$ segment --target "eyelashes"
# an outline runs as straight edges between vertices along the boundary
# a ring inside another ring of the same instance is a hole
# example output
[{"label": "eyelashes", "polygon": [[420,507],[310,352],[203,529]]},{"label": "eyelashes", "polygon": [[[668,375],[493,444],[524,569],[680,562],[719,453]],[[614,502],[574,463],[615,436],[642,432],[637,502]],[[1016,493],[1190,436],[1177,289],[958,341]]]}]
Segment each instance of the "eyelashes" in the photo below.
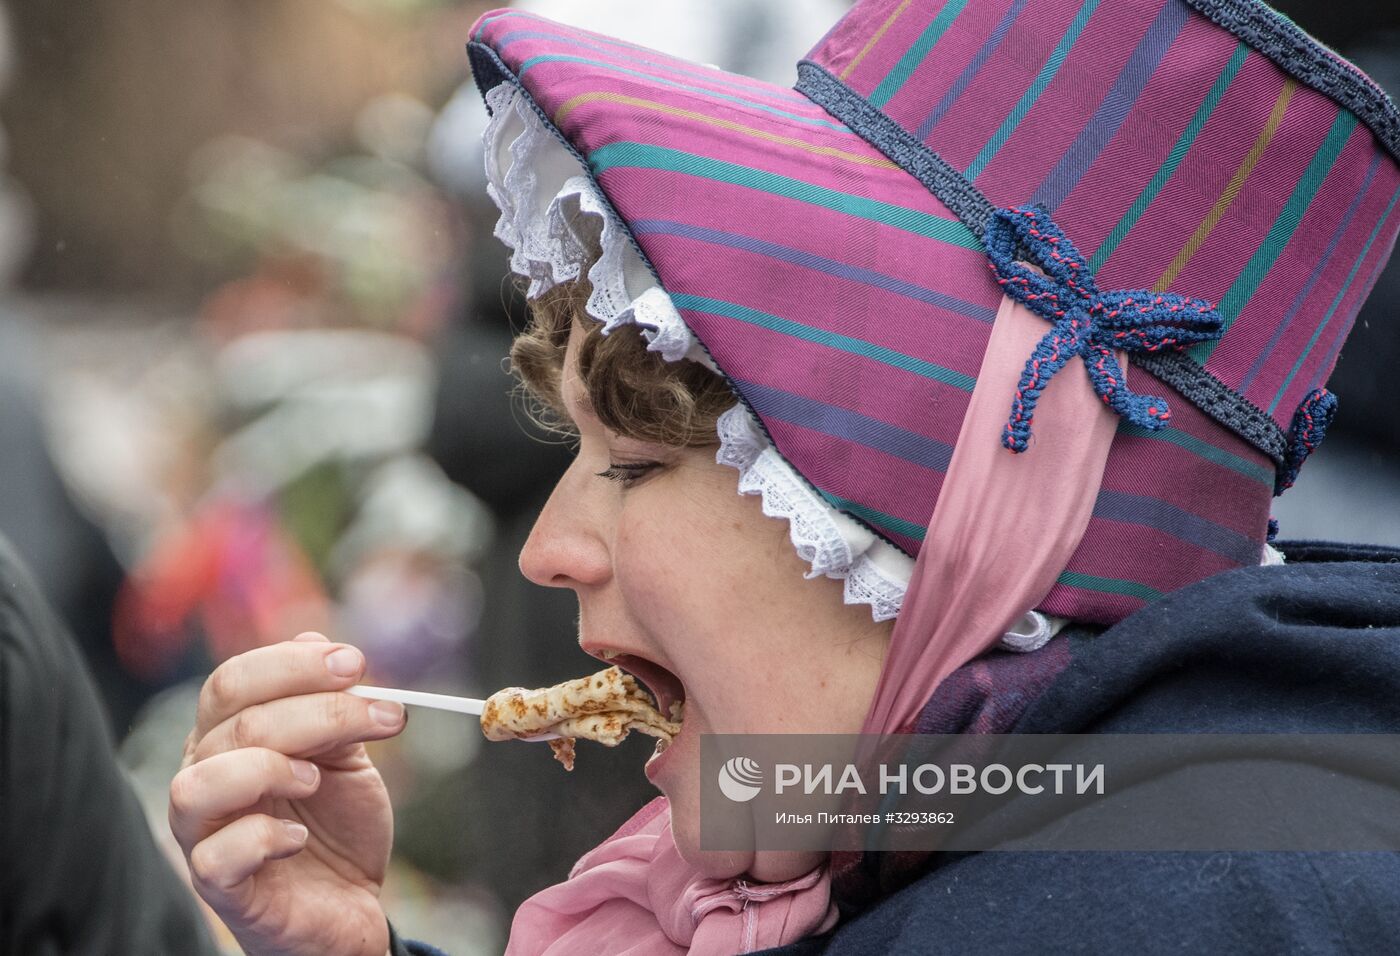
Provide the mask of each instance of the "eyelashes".
[{"label": "eyelashes", "polygon": [[649,472],[658,467],[660,463],[656,462],[643,462],[639,463],[611,463],[608,468],[595,475],[620,483],[624,489],[630,487]]}]

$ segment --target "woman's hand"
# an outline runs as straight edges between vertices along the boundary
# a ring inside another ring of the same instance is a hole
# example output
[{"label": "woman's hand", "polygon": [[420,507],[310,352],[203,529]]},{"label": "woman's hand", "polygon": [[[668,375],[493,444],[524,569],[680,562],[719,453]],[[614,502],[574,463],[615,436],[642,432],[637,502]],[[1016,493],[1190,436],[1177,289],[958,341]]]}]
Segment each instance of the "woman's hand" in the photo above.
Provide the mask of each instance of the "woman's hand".
[{"label": "woman's hand", "polygon": [[186,741],[182,768],[170,784],[170,827],[186,854],[196,891],[221,917],[250,956],[265,954],[368,954],[383,956],[388,946],[387,923],[378,900],[392,844],[392,813],[387,791],[362,742],[394,736],[405,727],[402,704],[365,700],[342,692],[361,677],[365,661],[358,649],[305,633],[294,640],[259,648],[226,661],[208,678],[200,694],[196,724]]}]

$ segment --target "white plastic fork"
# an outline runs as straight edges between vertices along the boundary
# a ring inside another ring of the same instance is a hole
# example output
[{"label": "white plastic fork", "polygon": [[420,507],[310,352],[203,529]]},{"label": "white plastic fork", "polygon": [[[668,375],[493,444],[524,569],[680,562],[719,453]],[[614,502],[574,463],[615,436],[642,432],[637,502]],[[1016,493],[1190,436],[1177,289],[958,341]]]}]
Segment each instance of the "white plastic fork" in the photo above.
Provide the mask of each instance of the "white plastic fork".
[{"label": "white plastic fork", "polygon": [[[349,688],[347,692],[353,695],[372,700],[386,700],[480,717],[486,701],[480,699],[367,685],[356,685]],[[543,742],[560,738],[558,734],[543,734],[530,737],[515,738],[529,742]]]}]

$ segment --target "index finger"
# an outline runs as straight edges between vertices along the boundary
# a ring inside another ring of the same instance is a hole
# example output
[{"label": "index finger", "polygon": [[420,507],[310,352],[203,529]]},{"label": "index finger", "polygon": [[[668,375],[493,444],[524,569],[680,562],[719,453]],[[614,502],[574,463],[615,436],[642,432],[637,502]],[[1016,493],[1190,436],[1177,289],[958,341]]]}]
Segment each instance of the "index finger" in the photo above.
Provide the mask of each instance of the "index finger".
[{"label": "index finger", "polygon": [[200,693],[192,742],[196,744],[214,727],[246,708],[282,698],[319,692],[341,690],[354,684],[364,671],[364,655],[351,645],[328,642],[321,636],[301,635],[297,639],[261,647],[236,656],[219,665],[206,681]]}]

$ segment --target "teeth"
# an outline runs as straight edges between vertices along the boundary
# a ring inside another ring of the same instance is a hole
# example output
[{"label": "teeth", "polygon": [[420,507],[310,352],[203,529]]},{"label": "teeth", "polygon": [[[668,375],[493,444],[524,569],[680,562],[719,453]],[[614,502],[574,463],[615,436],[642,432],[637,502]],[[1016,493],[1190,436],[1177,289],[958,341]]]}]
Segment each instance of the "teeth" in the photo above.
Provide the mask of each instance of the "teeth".
[{"label": "teeth", "polygon": [[664,737],[658,737],[655,745],[654,754],[658,754],[662,753],[669,748],[670,742]]},{"label": "teeth", "polygon": [[605,660],[611,660],[621,655],[620,652],[612,649],[599,649],[598,656]]}]

